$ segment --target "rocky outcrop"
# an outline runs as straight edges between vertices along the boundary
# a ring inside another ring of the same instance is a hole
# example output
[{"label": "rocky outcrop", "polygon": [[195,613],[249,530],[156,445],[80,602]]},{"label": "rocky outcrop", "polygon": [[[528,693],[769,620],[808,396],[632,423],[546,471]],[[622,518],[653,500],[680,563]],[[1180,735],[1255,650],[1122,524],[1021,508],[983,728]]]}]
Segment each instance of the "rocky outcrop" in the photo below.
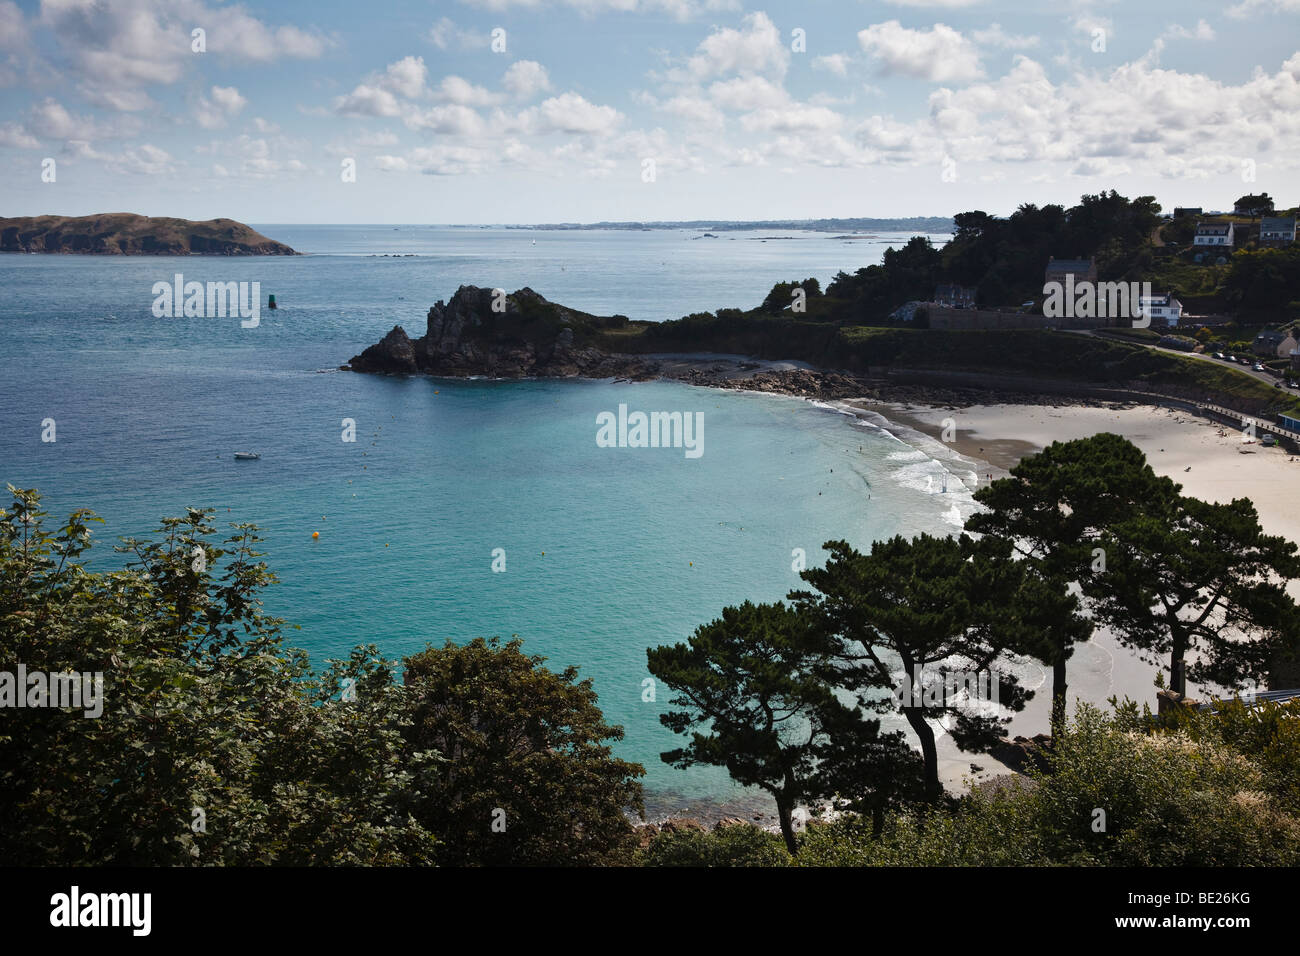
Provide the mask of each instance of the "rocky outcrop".
[{"label": "rocky outcrop", "polygon": [[1050,735],[1038,734],[1031,738],[1017,736],[1012,739],[1003,738],[989,751],[990,755],[1012,769],[1023,773],[1030,765],[1045,770],[1048,765],[1046,757],[1050,751],[1052,739]]},{"label": "rocky outcrop", "polygon": [[77,217],[51,216],[0,218],[0,252],[125,255],[298,255],[290,246],[268,238],[245,224],[229,219],[198,221],[123,213],[112,213]]},{"label": "rocky outcrop", "polygon": [[366,372],[389,373],[412,373],[418,371],[414,344],[401,326],[396,326],[378,343],[369,347],[351,360],[353,370]]},{"label": "rocky outcrop", "polygon": [[399,373],[418,372],[447,377],[486,376],[500,378],[548,377],[618,377],[641,380],[657,377],[660,363],[644,357],[607,352],[591,344],[598,331],[627,322],[621,317],[598,317],[550,302],[528,287],[506,295],[497,290],[467,285],[461,286],[448,302],[438,301],[427,313],[425,335],[412,340],[400,325],[388,333],[383,340],[351,359],[347,368],[362,372]]}]

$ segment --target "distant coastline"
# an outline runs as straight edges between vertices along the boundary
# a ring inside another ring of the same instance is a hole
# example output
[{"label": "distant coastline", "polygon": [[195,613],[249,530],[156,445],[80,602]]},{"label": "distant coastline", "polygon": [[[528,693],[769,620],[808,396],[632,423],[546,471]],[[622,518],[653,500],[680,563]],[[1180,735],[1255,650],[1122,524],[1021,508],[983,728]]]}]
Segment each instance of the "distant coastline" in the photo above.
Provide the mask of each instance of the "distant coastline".
[{"label": "distant coastline", "polygon": [[76,217],[49,215],[30,217],[0,218],[0,252],[38,254],[146,255],[299,255],[291,247],[267,237],[243,223],[230,219],[195,221],[166,217],[152,217],[129,213],[107,213]]},{"label": "distant coastline", "polygon": [[631,231],[697,229],[713,231],[744,231],[787,229],[832,233],[877,232],[908,232],[924,234],[942,234],[954,232],[955,224],[951,217],[905,217],[901,218],[842,218],[791,220],[759,220],[749,221],[711,220],[624,222],[606,221],[588,223],[506,224],[505,229],[558,231],[563,230],[626,230]]}]

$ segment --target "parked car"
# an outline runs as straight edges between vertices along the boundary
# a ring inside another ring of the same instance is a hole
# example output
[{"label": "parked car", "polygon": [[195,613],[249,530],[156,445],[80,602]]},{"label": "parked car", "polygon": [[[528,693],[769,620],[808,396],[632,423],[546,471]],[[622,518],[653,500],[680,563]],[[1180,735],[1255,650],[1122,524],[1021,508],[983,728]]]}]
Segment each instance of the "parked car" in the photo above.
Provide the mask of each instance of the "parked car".
[{"label": "parked car", "polygon": [[1257,362],[1252,365],[1252,369],[1255,371],[1264,371],[1263,365]]}]

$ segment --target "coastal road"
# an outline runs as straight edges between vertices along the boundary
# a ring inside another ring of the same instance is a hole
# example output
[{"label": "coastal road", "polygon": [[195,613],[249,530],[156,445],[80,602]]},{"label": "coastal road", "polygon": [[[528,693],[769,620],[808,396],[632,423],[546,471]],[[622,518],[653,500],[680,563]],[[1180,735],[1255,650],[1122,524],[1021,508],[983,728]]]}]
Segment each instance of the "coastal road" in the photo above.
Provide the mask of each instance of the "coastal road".
[{"label": "coastal road", "polygon": [[[1239,372],[1253,377],[1271,386],[1278,381],[1277,377],[1266,371],[1261,372],[1235,362],[1218,359],[1211,354],[1185,351],[1133,340],[1119,336],[1098,335],[1096,330],[1062,330],[1075,334],[1091,336],[1138,345],[1157,351],[1165,352],[1172,355],[1200,360],[1231,368]],[[1285,387],[1278,391],[1289,392]]]}]

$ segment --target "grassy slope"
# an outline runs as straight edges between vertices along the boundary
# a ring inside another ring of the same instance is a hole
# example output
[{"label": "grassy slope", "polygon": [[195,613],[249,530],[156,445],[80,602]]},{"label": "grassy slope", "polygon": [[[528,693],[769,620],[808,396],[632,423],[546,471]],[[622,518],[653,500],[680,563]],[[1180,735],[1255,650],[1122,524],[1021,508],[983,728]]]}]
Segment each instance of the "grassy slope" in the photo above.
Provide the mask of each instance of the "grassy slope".
[{"label": "grassy slope", "polygon": [[734,319],[704,319],[663,324],[635,323],[614,333],[602,333],[598,344],[611,350],[633,352],[672,351],[712,351],[801,360],[826,368],[860,373],[883,367],[1000,373],[1108,386],[1132,385],[1153,390],[1191,388],[1209,400],[1255,409],[1300,411],[1300,400],[1231,367],[1157,351],[1113,339],[1037,330],[931,330],[858,326],[840,327],[751,313]]}]

